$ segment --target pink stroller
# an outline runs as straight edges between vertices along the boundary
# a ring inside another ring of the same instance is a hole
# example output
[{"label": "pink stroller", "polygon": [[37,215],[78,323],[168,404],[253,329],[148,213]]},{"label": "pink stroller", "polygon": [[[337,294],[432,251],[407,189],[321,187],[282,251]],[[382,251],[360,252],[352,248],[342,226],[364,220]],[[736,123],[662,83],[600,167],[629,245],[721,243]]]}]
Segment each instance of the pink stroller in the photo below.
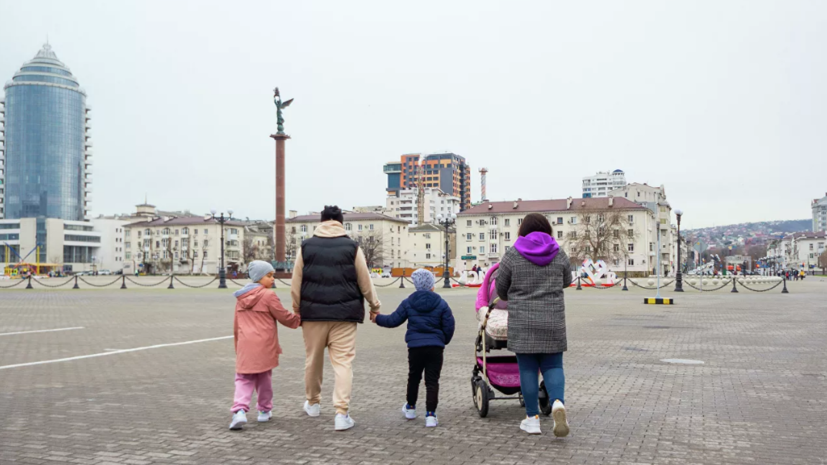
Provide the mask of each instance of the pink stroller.
[{"label": "pink stroller", "polygon": [[[480,417],[487,417],[490,400],[519,400],[521,406],[525,406],[521,393],[520,377],[516,356],[510,355],[489,356],[490,351],[507,350],[507,302],[500,300],[497,295],[495,282],[498,271],[499,264],[495,264],[488,272],[478,293],[476,305],[477,315],[480,324],[475,343],[475,363],[471,379],[474,404]],[[544,383],[541,382],[539,396],[541,412],[545,415],[550,415],[552,408]],[[497,397],[495,390],[505,395]]]}]

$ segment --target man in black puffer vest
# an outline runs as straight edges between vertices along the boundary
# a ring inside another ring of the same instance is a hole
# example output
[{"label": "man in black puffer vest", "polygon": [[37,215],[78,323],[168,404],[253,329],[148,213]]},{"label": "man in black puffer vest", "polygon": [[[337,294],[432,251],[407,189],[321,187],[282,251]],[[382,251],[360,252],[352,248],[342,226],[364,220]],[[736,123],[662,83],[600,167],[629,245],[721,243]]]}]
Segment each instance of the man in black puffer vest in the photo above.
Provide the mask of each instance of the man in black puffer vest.
[{"label": "man in black puffer vest", "polygon": [[335,373],[333,400],[336,409],[335,430],[340,431],[350,429],[354,424],[348,413],[352,386],[352,362],[355,356],[355,344],[357,323],[363,323],[365,316],[364,303],[366,299],[371,309],[371,321],[379,313],[380,303],[376,295],[364,254],[356,242],[348,237],[343,226],[344,215],[337,206],[326,206],[321,216],[321,223],[314,231],[313,237],[303,242],[294,267],[291,290],[294,312],[300,312],[306,351],[305,377],[306,393],[305,412],[310,416],[319,416],[324,352],[326,347]]}]

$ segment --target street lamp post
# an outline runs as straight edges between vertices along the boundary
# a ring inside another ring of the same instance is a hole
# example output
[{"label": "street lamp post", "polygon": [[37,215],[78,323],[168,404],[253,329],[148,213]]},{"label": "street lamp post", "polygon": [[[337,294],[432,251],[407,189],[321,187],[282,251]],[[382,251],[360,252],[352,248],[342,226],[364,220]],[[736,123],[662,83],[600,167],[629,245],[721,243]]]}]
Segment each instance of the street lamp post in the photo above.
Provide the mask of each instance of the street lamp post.
[{"label": "street lamp post", "polygon": [[682,214],[683,214],[682,210],[678,209],[675,212],[677,220],[677,270],[675,292],[684,292],[682,285],[681,258],[681,240],[680,227]]},{"label": "street lamp post", "polygon": [[438,223],[445,228],[445,257],[443,275],[444,281],[443,288],[450,288],[450,275],[448,270],[449,262],[449,229],[455,222],[455,216],[449,213],[443,218],[442,214],[438,215]]},{"label": "street lamp post", "polygon": [[232,218],[233,211],[228,209],[228,217],[225,218],[224,213],[221,212],[220,216],[216,217],[216,211],[214,208],[211,212],[211,218],[220,224],[221,231],[220,238],[221,242],[220,247],[220,257],[219,280],[219,289],[227,289],[226,280],[226,273],[224,257],[224,224]]}]

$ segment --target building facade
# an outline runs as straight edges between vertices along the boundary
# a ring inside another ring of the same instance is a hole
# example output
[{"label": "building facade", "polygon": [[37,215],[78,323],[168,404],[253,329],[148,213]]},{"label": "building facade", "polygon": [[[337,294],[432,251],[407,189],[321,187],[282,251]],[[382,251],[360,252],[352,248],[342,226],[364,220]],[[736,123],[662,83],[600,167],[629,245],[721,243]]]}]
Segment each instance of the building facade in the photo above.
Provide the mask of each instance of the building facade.
[{"label": "building facade", "polygon": [[[47,43],[30,62],[25,63],[4,87],[5,97],[0,113],[5,123],[0,130],[1,154],[5,160],[3,174],[3,216],[9,219],[32,218],[51,218],[73,221],[88,219],[91,205],[91,155],[90,109],[86,104],[86,94],[68,68],[58,58]],[[41,229],[37,232],[42,235],[46,232]]]},{"label": "building facade", "polygon": [[818,266],[820,255],[824,253],[827,246],[827,232],[800,232],[787,235],[781,242],[781,250],[784,256],[784,267],[798,269],[804,269],[809,270]]},{"label": "building facade", "polygon": [[[345,212],[343,225],[349,237],[359,242],[366,256],[369,266],[380,267],[405,267],[410,265],[409,246],[409,222],[378,213],[359,213]],[[310,238],[320,222],[320,214],[295,216],[286,220],[287,228],[287,244],[288,250],[293,246],[298,254],[303,240]]]},{"label": "building facade", "polygon": [[92,230],[100,234],[101,243],[99,248],[96,253],[94,262],[98,270],[107,270],[113,272],[123,271],[125,264],[125,245],[124,238],[126,225],[131,222],[117,217],[105,217],[101,216],[88,222],[92,225]]},{"label": "building facade", "polygon": [[387,204],[384,210],[386,215],[407,221],[413,226],[421,224],[435,224],[439,216],[456,215],[461,209],[461,198],[447,194],[437,188],[426,188],[422,189],[424,206],[423,210],[424,218],[420,221],[418,210],[418,191],[414,189],[400,189],[396,195],[387,197]]},{"label": "building facade", "polygon": [[589,198],[604,197],[608,196],[611,191],[615,189],[620,188],[626,185],[625,174],[622,170],[617,169],[611,172],[599,172],[592,176],[583,177],[582,186],[583,198]]},{"label": "building facade", "polygon": [[[445,262],[445,255],[446,251],[445,244],[445,228],[434,224],[425,224],[409,228],[410,237],[409,239],[408,260],[407,267],[412,268],[429,267],[433,268],[443,266]],[[456,250],[456,242],[457,238],[455,226],[448,229],[449,240],[448,247],[449,263],[449,267],[454,267],[456,254],[451,252]]]},{"label": "building facade", "polygon": [[811,205],[813,218],[813,223],[812,232],[823,232],[827,231],[827,192],[824,197],[820,199],[814,199]]},{"label": "building facade", "polygon": [[45,267],[43,272],[57,270],[66,272],[97,271],[101,270],[100,252],[103,245],[101,232],[95,230],[93,223],[81,221],[72,221],[53,218],[0,219],[0,254],[5,268],[21,263],[32,264],[39,264]]},{"label": "building facade", "polygon": [[471,169],[464,157],[451,153],[435,153],[424,156],[420,154],[410,154],[402,155],[400,161],[386,163],[383,168],[388,180],[386,190],[388,196],[398,196],[402,189],[417,189],[420,178],[424,188],[436,188],[447,194],[460,199],[460,209],[464,210],[471,207]]},{"label": "building facade", "polygon": [[[522,219],[529,213],[538,213],[544,215],[552,225],[553,235],[576,265],[586,259],[602,260],[609,269],[619,275],[627,269],[630,276],[648,275],[657,271],[656,266],[659,252],[661,260],[661,275],[672,274],[671,254],[672,244],[664,240],[663,229],[670,229],[669,225],[661,225],[652,210],[622,198],[596,198],[517,201],[509,202],[485,202],[459,214],[457,220],[457,248],[455,255],[458,270],[471,269],[475,264],[486,269],[499,261],[504,253],[512,247],[517,238]],[[657,247],[657,237],[659,230],[663,234],[660,252]],[[597,253],[592,247],[603,250]]]}]

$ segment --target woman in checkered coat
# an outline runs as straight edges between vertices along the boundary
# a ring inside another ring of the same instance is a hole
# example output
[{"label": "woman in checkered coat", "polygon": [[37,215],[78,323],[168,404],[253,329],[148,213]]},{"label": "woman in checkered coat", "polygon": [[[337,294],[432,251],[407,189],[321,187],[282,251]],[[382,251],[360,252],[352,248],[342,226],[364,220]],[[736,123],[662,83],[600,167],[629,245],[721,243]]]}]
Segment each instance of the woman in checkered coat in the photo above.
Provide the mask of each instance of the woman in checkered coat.
[{"label": "woman in checkered coat", "polygon": [[564,386],[565,382],[562,360],[563,352],[567,350],[564,291],[572,283],[572,271],[568,256],[562,251],[552,235],[551,225],[543,215],[532,213],[523,218],[515,245],[505,253],[500,264],[497,280],[497,293],[502,300],[508,301],[508,349],[516,353],[520,372],[521,389],[525,404],[527,418],[521,422],[521,429],[531,434],[540,434],[539,405],[539,373],[542,372],[545,385],[553,404],[554,434],[558,437],[566,437],[569,431],[564,404]]}]

